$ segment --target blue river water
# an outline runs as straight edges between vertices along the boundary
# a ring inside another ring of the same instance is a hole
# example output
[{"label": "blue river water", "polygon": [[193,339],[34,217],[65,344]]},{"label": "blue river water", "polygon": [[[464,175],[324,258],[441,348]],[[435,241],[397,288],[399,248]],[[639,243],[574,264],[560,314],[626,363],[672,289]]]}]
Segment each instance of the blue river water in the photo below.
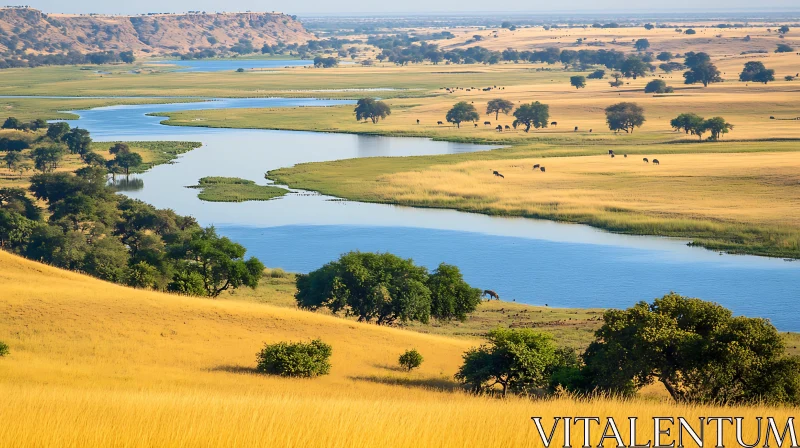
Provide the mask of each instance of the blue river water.
[{"label": "blue river water", "polygon": [[684,240],[612,234],[585,226],[517,218],[494,217],[451,211],[343,201],[310,192],[294,191],[282,198],[266,202],[212,203],[197,200],[197,191],[187,188],[204,176],[238,176],[266,184],[265,171],[298,163],[362,157],[441,154],[492,149],[487,147],[410,138],[393,138],[321,133],[163,126],[147,113],[183,110],[254,107],[324,107],[347,102],[331,100],[286,99],[228,99],[188,104],[117,106],[76,112],[82,117],[70,124],[89,129],[95,140],[187,140],[203,142],[203,146],[180,157],[174,164],[159,166],[140,176],[145,188],[124,194],[195,217],[204,225],[215,225],[220,232],[242,244],[268,266],[306,273],[350,250],[393,252],[432,268],[442,261],[458,265],[472,286],[498,291],[504,300],[561,307],[627,307],[641,300],[649,300],[672,291],[721,303],[740,315],[768,317],[782,331],[800,331],[800,263],[768,258],[722,254],[686,245]]},{"label": "blue river water", "polygon": [[235,71],[241,68],[247,70],[265,70],[277,68],[304,66],[313,65],[313,61],[294,59],[281,60],[277,59],[260,59],[240,58],[238,59],[214,59],[192,60],[168,60],[151,63],[155,65],[168,65],[175,66],[175,71],[184,72],[204,72]]}]

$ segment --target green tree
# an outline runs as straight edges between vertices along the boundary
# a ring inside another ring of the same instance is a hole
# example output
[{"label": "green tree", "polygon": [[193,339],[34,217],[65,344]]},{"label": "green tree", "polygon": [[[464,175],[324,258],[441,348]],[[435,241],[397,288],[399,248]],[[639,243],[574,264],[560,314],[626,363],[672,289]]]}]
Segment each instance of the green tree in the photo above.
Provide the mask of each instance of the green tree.
[{"label": "green tree", "polygon": [[431,315],[438,320],[449,320],[456,319],[460,321],[465,321],[468,315],[476,310],[481,301],[481,290],[472,287],[465,282],[459,269],[455,266],[441,263],[433,273],[427,278],[426,285],[430,291],[431,303]]},{"label": "green tree", "polygon": [[380,119],[384,119],[391,114],[391,109],[389,105],[382,101],[378,101],[373,98],[363,98],[358,100],[357,104],[354,110],[357,121],[366,120],[371,120],[375,125]]},{"label": "green tree", "polygon": [[608,107],[605,110],[607,122],[610,130],[617,132],[623,130],[627,133],[633,133],[635,127],[640,127],[645,121],[644,112],[643,108],[634,103],[628,102],[621,102]]},{"label": "green tree", "polygon": [[41,118],[38,118],[33,120],[30,124],[30,129],[34,131],[38,131],[38,130],[46,128],[48,126],[47,121]]},{"label": "green tree", "polygon": [[800,358],[786,356],[783,340],[774,327],[765,319],[733,317],[731,312],[720,305],[671,293],[649,304],[644,301],[626,310],[610,310],[605,312],[602,326],[596,333],[596,341],[589,346],[584,354],[585,372],[594,387],[611,392],[629,394],[655,381],[661,382],[675,401],[701,402],[740,403],[762,401],[797,405],[800,401]]},{"label": "green tree", "polygon": [[655,27],[652,23],[648,23],[644,25],[644,28],[647,30],[651,30],[655,28]]},{"label": "green tree", "polygon": [[685,84],[690,84],[701,83],[706,87],[711,83],[722,82],[720,72],[713,63],[711,63],[710,58],[707,54],[702,52],[698,53],[690,52],[686,52],[684,65],[690,69],[683,74],[685,80]]},{"label": "green tree", "polygon": [[528,393],[549,386],[548,372],[552,370],[557,362],[556,349],[551,336],[528,329],[505,329],[499,328],[488,332],[487,337],[488,343],[480,347],[467,351],[463,356],[464,362],[454,377],[474,393],[487,392],[500,385],[504,398],[509,392],[520,394]]},{"label": "green tree", "polygon": [[790,30],[790,28],[786,25],[784,25],[780,27],[778,31],[781,34],[785,34],[789,32]]},{"label": "green tree", "polygon": [[694,113],[682,113],[670,121],[671,127],[677,131],[682,130],[687,134],[695,135],[698,130],[702,130],[704,118]]},{"label": "green tree", "polygon": [[671,60],[673,56],[670,52],[664,51],[659,53],[656,57],[659,61],[666,62],[670,61]]},{"label": "green tree", "polygon": [[605,70],[599,69],[598,69],[587,75],[587,79],[603,79],[605,76]]},{"label": "green tree", "polygon": [[650,71],[651,66],[638,57],[634,56],[629,56],[622,64],[620,70],[624,77],[636,79],[639,77],[645,77]]},{"label": "green tree", "polygon": [[84,129],[74,128],[62,136],[62,141],[66,144],[71,154],[83,154],[90,151],[92,140],[88,131]]},{"label": "green tree", "polygon": [[580,75],[575,75],[577,76],[571,76],[570,79],[570,84],[576,88],[577,89],[584,88],[586,85],[586,79],[585,77]]},{"label": "green tree", "polygon": [[19,164],[23,161],[24,157],[18,152],[12,151],[8,151],[3,158],[4,163],[5,163],[8,170],[12,171],[16,169]]},{"label": "green tree", "polygon": [[513,110],[514,103],[508,100],[498,98],[488,101],[486,110],[486,114],[489,115],[495,112],[496,120],[499,119],[499,113],[503,113],[507,115]]},{"label": "green tree", "polygon": [[787,53],[792,52],[795,50],[790,45],[781,43],[782,44],[778,44],[775,53]]},{"label": "green tree", "polygon": [[295,297],[299,308],[313,310],[321,308],[328,308],[334,313],[357,316],[359,321],[370,322],[374,320],[378,325],[391,324],[397,321],[417,321],[428,323],[431,313],[431,292],[426,285],[428,278],[426,269],[414,265],[411,259],[404,259],[388,253],[372,253],[350,252],[306,275],[297,275],[297,291]]},{"label": "green tree", "polygon": [[459,123],[467,121],[476,121],[479,119],[479,115],[473,105],[463,101],[455,104],[446,114],[446,121],[452,123],[456,124],[459,129],[461,124]]},{"label": "green tree", "polygon": [[760,82],[766,84],[770,81],[774,81],[774,75],[775,71],[772,69],[767,69],[761,61],[749,61],[744,66],[743,70],[739,76],[740,81],[747,82]]},{"label": "green tree", "polygon": [[647,83],[644,89],[644,93],[659,93],[657,94],[666,93],[672,93],[672,88],[666,85],[664,81],[660,79],[656,79]]},{"label": "green tree", "polygon": [[123,169],[126,176],[129,176],[130,170],[139,167],[143,163],[143,159],[138,153],[132,152],[128,152],[126,153],[118,153],[114,159],[115,164]]},{"label": "green tree", "polygon": [[90,247],[84,259],[83,271],[98,278],[113,282],[123,282],[128,266],[129,255],[128,250],[117,238],[109,237],[104,237],[94,242]]},{"label": "green tree", "polygon": [[23,126],[21,121],[14,117],[8,117],[5,121],[2,126],[2,129],[15,129],[17,130],[22,129]]},{"label": "green tree", "polygon": [[635,42],[634,46],[637,51],[643,51],[647,50],[650,46],[648,39],[647,39],[641,38],[643,39],[639,39]]},{"label": "green tree", "polygon": [[520,126],[525,126],[525,132],[529,132],[530,127],[539,128],[544,128],[548,126],[549,118],[549,106],[537,101],[533,103],[520,105],[514,113],[515,120],[512,124],[515,129]]},{"label": "green tree", "polygon": [[409,371],[420,366],[424,360],[423,356],[415,349],[410,349],[405,352],[399,357],[398,361],[401,367],[402,367]]},{"label": "green tree", "polygon": [[293,343],[281,342],[273,344],[267,344],[257,355],[257,370],[263,373],[291,377],[302,377],[309,378],[328,374],[331,368],[330,359],[332,352],[332,347],[317,338],[308,343]]},{"label": "green tree", "polygon": [[713,117],[708,119],[703,122],[703,130],[710,132],[709,140],[718,140],[723,135],[727,133],[732,130],[734,126],[726,121],[721,117]]},{"label": "green tree", "polygon": [[70,131],[70,127],[68,123],[64,122],[56,122],[49,125],[46,134],[46,136],[55,142],[61,141],[64,136]]},{"label": "green tree", "polygon": [[130,148],[126,143],[119,143],[119,142],[112,145],[109,149],[109,154],[114,155],[131,153]]},{"label": "green tree", "polygon": [[64,152],[63,148],[57,144],[45,147],[41,147],[34,149],[31,155],[34,161],[34,165],[36,169],[42,172],[50,172],[56,169],[63,158]]},{"label": "green tree", "polygon": [[196,230],[191,234],[190,238],[169,248],[174,258],[183,261],[180,271],[194,274],[201,279],[204,292],[208,297],[217,297],[224,291],[244,286],[255,288],[262,276],[265,267],[257,258],[244,259],[246,249],[238,243],[234,243],[226,237],[219,237],[214,227]]},{"label": "green tree", "polygon": [[0,357],[3,357],[8,355],[9,353],[9,348],[7,344],[1,341],[0,342]]}]

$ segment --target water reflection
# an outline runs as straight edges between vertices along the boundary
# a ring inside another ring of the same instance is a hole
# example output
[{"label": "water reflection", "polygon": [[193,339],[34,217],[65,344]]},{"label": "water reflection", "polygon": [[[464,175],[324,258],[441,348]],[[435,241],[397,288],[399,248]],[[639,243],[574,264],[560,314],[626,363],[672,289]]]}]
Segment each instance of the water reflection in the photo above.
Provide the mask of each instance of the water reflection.
[{"label": "water reflection", "polygon": [[110,178],[109,184],[115,191],[122,192],[133,192],[142,190],[144,187],[144,182],[142,179],[135,177],[119,177],[117,178]]}]

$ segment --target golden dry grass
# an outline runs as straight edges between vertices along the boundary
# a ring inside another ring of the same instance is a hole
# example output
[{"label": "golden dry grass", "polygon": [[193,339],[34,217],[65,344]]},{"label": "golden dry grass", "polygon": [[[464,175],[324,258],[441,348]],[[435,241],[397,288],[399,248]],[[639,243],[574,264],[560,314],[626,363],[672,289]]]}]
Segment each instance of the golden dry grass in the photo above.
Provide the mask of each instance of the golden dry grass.
[{"label": "golden dry grass", "polygon": [[[604,399],[586,401],[563,398],[540,401],[475,397],[456,391],[449,379],[459,363],[461,353],[477,341],[451,339],[356,323],[332,317],[248,302],[203,300],[128,289],[42,265],[0,252],[0,337],[11,346],[11,355],[0,360],[0,422],[0,445],[10,447],[45,446],[81,447],[98,446],[139,447],[199,446],[342,447],[541,447],[530,417],[565,415],[613,416],[620,421],[630,416],[682,415],[688,418],[710,415],[774,416],[782,419],[791,414],[791,409],[701,407],[676,405],[657,397],[627,401]],[[313,380],[284,379],[253,374],[254,355],[264,342],[321,337],[334,346],[332,374]],[[415,346],[427,358],[419,372],[409,374],[397,371],[393,364],[400,351]],[[639,437],[647,437],[648,428],[643,424]]]}]

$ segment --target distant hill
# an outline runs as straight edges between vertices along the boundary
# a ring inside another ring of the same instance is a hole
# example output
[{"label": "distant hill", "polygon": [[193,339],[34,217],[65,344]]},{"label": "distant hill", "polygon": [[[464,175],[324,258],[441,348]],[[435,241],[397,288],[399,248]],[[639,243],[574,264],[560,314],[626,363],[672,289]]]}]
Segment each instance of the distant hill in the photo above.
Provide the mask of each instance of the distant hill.
[{"label": "distant hill", "polygon": [[104,51],[132,51],[138,55],[150,54],[157,55],[194,51],[206,49],[227,50],[236,45],[251,45],[258,50],[265,44],[273,45],[279,42],[287,44],[304,43],[314,38],[294,17],[280,13],[224,13],[160,14],[136,16],[71,15],[49,14],[29,8],[1,8],[0,13],[0,52],[7,55],[23,53],[52,54],[73,51],[88,53]]}]

